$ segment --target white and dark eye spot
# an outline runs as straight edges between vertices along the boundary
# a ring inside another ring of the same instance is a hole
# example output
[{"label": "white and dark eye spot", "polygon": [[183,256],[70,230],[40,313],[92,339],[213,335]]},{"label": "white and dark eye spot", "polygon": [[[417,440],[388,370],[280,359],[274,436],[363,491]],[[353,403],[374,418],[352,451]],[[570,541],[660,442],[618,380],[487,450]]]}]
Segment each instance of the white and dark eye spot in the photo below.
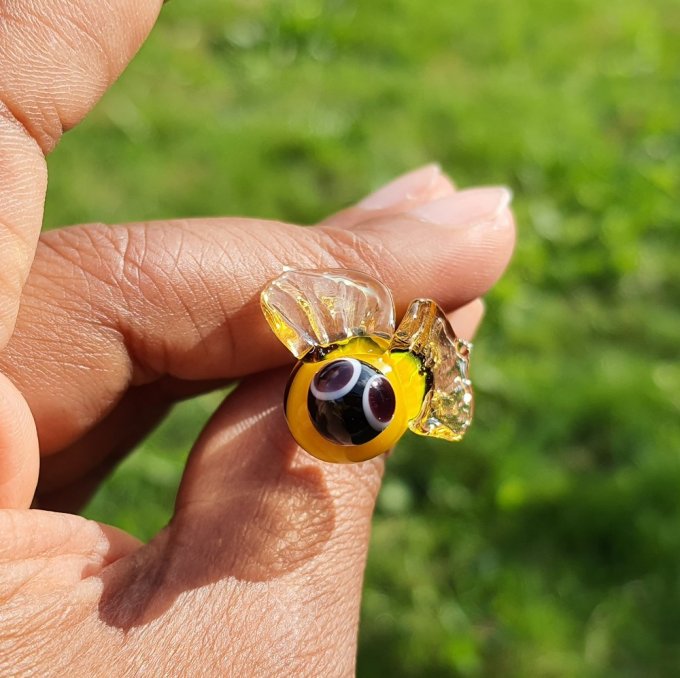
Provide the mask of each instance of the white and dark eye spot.
[{"label": "white and dark eye spot", "polygon": [[311,393],[319,400],[328,401],[337,400],[343,397],[353,389],[361,376],[362,365],[357,359],[340,359],[332,362],[315,375],[310,386]]},{"label": "white and dark eye spot", "polygon": [[313,378],[308,395],[308,410],[312,422],[319,433],[333,443],[344,445],[359,445],[367,442],[378,436],[392,421],[396,407],[396,397],[390,381],[376,368],[364,362],[351,358],[342,358],[324,365]]},{"label": "white and dark eye spot", "polygon": [[364,414],[371,427],[378,431],[384,430],[392,420],[396,406],[396,401],[394,391],[390,383],[384,375],[376,374],[367,382],[362,395],[362,406]]}]

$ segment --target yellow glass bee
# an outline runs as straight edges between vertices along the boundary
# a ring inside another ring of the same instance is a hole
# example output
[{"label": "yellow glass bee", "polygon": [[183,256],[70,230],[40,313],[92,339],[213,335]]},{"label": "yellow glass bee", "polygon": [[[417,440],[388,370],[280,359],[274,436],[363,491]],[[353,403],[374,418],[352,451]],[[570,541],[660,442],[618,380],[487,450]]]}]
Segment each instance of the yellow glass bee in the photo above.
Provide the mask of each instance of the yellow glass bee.
[{"label": "yellow glass bee", "polygon": [[339,269],[326,271],[304,270],[286,270],[262,291],[261,304],[266,319],[275,334],[299,361],[290,376],[285,395],[285,413],[291,433],[300,446],[315,457],[328,462],[343,463],[364,461],[388,451],[408,429],[422,435],[453,441],[461,439],[471,422],[473,407],[472,387],[468,375],[470,344],[457,338],[444,313],[435,302],[427,299],[414,299],[396,330],[394,303],[390,292],[381,282],[363,273]]}]

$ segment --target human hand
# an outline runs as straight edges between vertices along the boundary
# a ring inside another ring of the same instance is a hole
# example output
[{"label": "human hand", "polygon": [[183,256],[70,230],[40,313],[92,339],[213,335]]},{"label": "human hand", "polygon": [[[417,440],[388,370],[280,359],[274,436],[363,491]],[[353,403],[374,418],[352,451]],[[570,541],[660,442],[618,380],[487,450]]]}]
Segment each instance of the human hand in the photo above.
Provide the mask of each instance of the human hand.
[{"label": "human hand", "polygon": [[[372,273],[394,291],[399,313],[413,296],[431,296],[451,312],[455,329],[469,336],[481,316],[480,298],[500,275],[510,255],[514,234],[506,193],[498,189],[459,192],[432,166],[312,228],[250,219],[206,219],[107,227],[98,224],[43,234],[30,266],[40,225],[46,173],[43,154],[53,148],[62,130],[78,122],[134,53],[155,20],[160,3],[121,0],[114,3],[45,1],[33,20],[20,2],[0,5],[0,162],[0,372],[0,429],[0,604],[1,671],[12,674],[151,675],[344,675],[353,670],[362,578],[372,511],[382,472],[382,459],[352,466],[325,465],[300,452],[288,434],[280,408],[289,357],[269,331],[257,305],[260,289],[286,264],[302,268],[347,267]],[[191,452],[171,524],[146,547],[120,531],[66,513],[29,509],[40,470],[37,503],[47,509],[71,511],[82,505],[108,469],[163,417],[174,401],[237,377],[244,381],[213,418]]]}]

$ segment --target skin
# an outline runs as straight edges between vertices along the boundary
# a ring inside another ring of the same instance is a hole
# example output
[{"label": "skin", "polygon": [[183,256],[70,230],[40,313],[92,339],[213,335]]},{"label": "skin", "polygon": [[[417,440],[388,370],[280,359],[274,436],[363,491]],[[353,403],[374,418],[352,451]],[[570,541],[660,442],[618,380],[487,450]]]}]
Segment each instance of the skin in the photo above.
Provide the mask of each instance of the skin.
[{"label": "skin", "polygon": [[[506,209],[490,223],[461,228],[432,225],[410,215],[408,210],[455,191],[446,177],[382,210],[348,209],[313,227],[235,218],[105,226],[80,226],[40,235],[46,180],[45,156],[68,128],[79,122],[134,55],[155,22],[162,3],[149,0],[0,0],[0,535],[0,674],[5,675],[277,675],[351,675],[354,671],[361,586],[373,508],[384,467],[384,459],[340,467],[315,461],[294,445],[283,420],[281,396],[292,359],[269,331],[256,303],[261,289],[285,264],[303,268],[355,267],[381,278],[394,293],[400,313],[413,296],[433,297],[447,310],[458,333],[469,338],[483,315],[480,298],[503,272],[514,243],[513,218]],[[116,461],[164,417],[173,402],[239,377],[242,384],[218,411],[195,444],[184,473],[172,522],[147,546],[120,531],[74,515]]]}]

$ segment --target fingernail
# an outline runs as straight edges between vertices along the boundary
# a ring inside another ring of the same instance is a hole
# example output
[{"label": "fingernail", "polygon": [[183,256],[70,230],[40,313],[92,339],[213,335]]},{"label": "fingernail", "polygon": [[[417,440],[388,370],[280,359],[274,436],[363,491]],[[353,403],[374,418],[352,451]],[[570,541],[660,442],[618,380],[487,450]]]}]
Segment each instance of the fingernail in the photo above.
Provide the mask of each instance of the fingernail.
[{"label": "fingernail", "polygon": [[451,227],[459,227],[470,226],[480,223],[493,221],[508,207],[512,199],[512,192],[507,187],[485,187],[463,190],[451,195],[420,206],[410,211],[409,215],[434,224]]},{"label": "fingernail", "polygon": [[357,206],[367,210],[377,210],[386,209],[427,195],[441,175],[441,169],[438,164],[432,163],[403,175],[382,187],[359,202]]}]

